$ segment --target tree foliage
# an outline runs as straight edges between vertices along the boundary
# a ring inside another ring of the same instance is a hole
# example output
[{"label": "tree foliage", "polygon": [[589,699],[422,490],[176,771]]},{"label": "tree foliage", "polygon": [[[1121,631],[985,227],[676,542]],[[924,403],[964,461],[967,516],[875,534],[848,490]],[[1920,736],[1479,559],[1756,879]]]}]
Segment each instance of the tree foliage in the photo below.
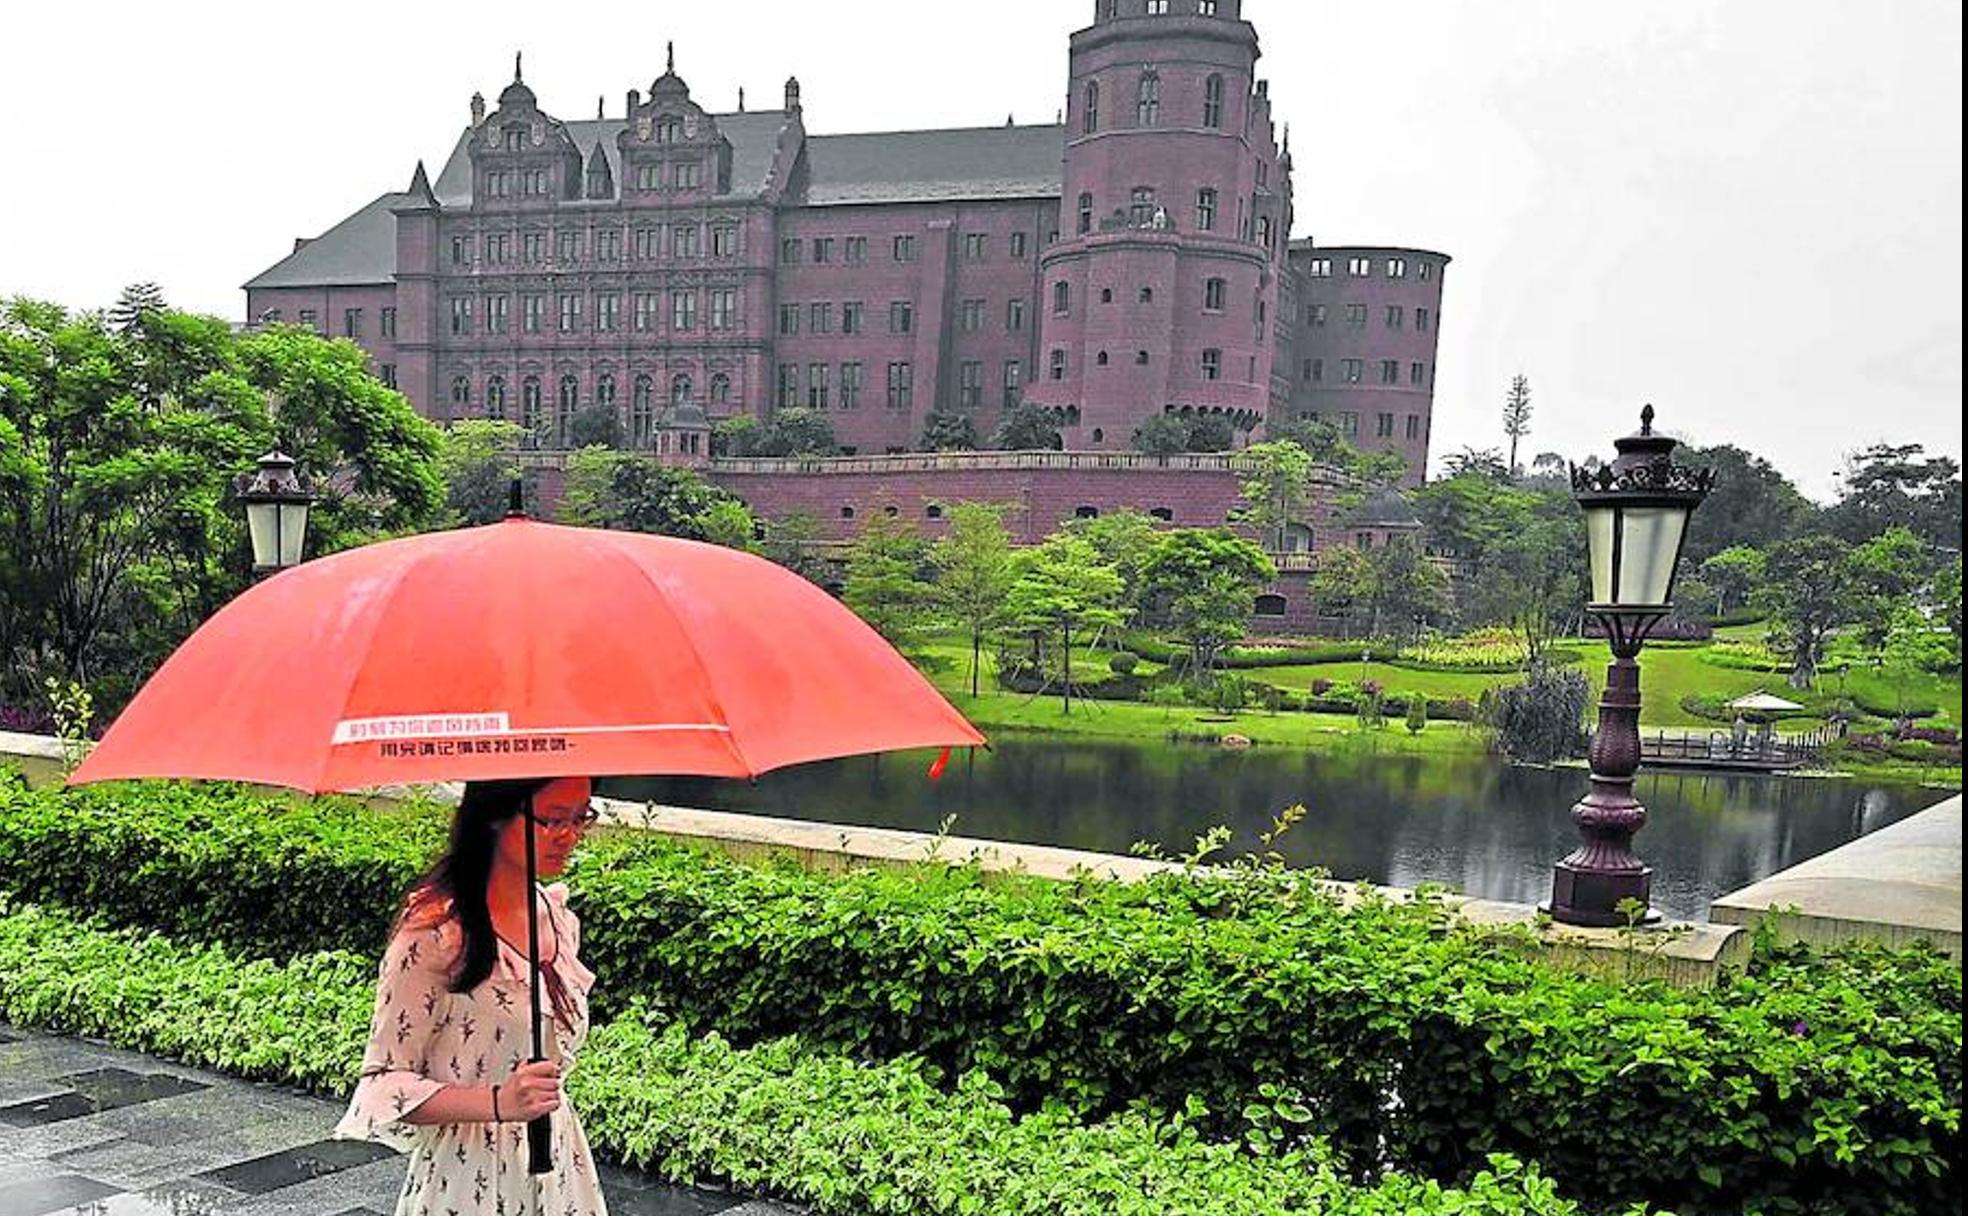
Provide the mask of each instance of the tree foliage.
[{"label": "tree foliage", "polygon": [[1862,543],[1895,527],[1907,528],[1931,547],[1960,550],[1962,533],[1961,469],[1956,460],[1942,456],[1928,457],[1922,444],[1878,444],[1849,457],[1840,501],[1824,513],[1827,530],[1851,543]]},{"label": "tree foliage", "polygon": [[831,421],[820,411],[800,407],[778,410],[758,431],[748,454],[766,457],[830,456],[838,453],[838,445]]},{"label": "tree foliage", "polygon": [[1704,447],[1683,444],[1674,454],[1677,463],[1712,469],[1716,475],[1715,487],[1690,519],[1683,557],[1689,568],[1697,568],[1722,551],[1738,547],[1763,548],[1791,536],[1808,523],[1814,508],[1787,478],[1765,458],[1731,445]]},{"label": "tree foliage", "polygon": [[969,414],[938,410],[926,416],[920,446],[924,452],[974,451],[979,445],[979,436],[974,422]]},{"label": "tree foliage", "polygon": [[1584,675],[1576,669],[1535,666],[1522,684],[1497,688],[1487,697],[1486,717],[1497,733],[1497,748],[1512,758],[1530,763],[1546,763],[1573,755],[1585,737],[1584,719],[1590,700],[1590,687]]},{"label": "tree foliage", "polygon": [[1142,591],[1147,619],[1164,626],[1191,649],[1192,672],[1209,672],[1219,649],[1245,635],[1259,589],[1277,575],[1273,563],[1257,545],[1219,529],[1181,529],[1163,534],[1142,572]]},{"label": "tree foliage", "polygon": [[668,535],[698,541],[710,541],[713,514],[727,504],[743,504],[731,493],[706,481],[693,470],[664,466],[653,456],[593,446],[573,453],[568,459],[563,495],[557,511],[560,521],[581,526]]},{"label": "tree foliage", "polygon": [[895,647],[907,650],[930,624],[935,601],[935,588],[926,576],[930,564],[927,542],[899,517],[882,514],[870,519],[848,553],[842,601]]},{"label": "tree foliage", "polygon": [[1517,455],[1521,440],[1529,434],[1531,418],[1533,413],[1532,394],[1528,378],[1522,374],[1515,375],[1507,392],[1502,414],[1503,430],[1509,441],[1508,454],[1505,466],[1510,476],[1515,477],[1518,473]]},{"label": "tree foliage", "polygon": [[1849,618],[1851,601],[1850,571],[1845,544],[1834,537],[1819,533],[1785,541],[1771,548],[1765,582],[1754,594],[1751,601],[1771,618],[1772,632],[1779,645],[1789,652],[1793,666],[1788,681],[1796,688],[1810,688],[1831,632]]},{"label": "tree foliage", "polygon": [[1713,594],[1716,616],[1728,614],[1731,604],[1739,606],[1746,604],[1751,593],[1764,579],[1767,569],[1767,556],[1762,550],[1745,545],[1735,545],[1721,551],[1699,563],[1700,578]]},{"label": "tree foliage", "polygon": [[1013,575],[1011,537],[1002,520],[1007,508],[1000,504],[960,503],[950,508],[948,529],[932,548],[931,559],[936,571],[936,595],[943,612],[967,632],[971,642],[971,693],[976,697],[980,691],[981,652],[984,642],[1005,619],[1006,601]]},{"label": "tree foliage", "polygon": [[1047,636],[1057,636],[1062,696],[1066,712],[1072,712],[1071,643],[1076,633],[1082,636],[1098,628],[1117,626],[1127,620],[1122,577],[1112,566],[1102,561],[1090,542],[1075,534],[1063,532],[1053,534],[1040,544],[1017,553],[1013,581],[1006,600],[1006,614],[1013,625],[1029,632],[1042,647]]},{"label": "tree foliage", "polygon": [[519,448],[525,433],[520,425],[504,421],[470,419],[453,422],[444,429],[437,461],[438,471],[445,488],[450,525],[481,525],[501,520],[511,506],[510,487],[513,480],[521,477],[521,470],[510,454]]},{"label": "tree foliage", "polygon": [[1053,412],[1049,409],[1033,403],[1021,401],[1004,412],[989,445],[995,450],[1014,451],[1037,450],[1059,450],[1062,446],[1062,440]]},{"label": "tree foliage", "polygon": [[1256,464],[1256,470],[1239,484],[1240,494],[1248,505],[1239,515],[1239,521],[1252,528],[1272,552],[1285,552],[1289,528],[1308,519],[1312,502],[1311,474],[1315,465],[1310,454],[1290,439],[1253,444],[1244,455]]}]

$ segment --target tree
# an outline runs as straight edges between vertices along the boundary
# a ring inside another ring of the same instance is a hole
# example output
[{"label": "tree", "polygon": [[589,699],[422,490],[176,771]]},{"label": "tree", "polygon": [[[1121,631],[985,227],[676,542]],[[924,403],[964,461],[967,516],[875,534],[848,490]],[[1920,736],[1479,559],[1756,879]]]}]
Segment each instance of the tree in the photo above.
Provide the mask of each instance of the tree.
[{"label": "tree", "polygon": [[1714,594],[1716,616],[1727,615],[1731,603],[1745,605],[1751,592],[1763,581],[1767,568],[1767,556],[1762,550],[1744,545],[1736,545],[1721,551],[1698,564],[1701,577]]},{"label": "tree", "polygon": [[744,457],[754,455],[761,429],[756,418],[748,414],[737,414],[718,420],[713,424],[711,438],[711,454],[715,457]]},{"label": "tree", "polygon": [[1840,501],[1826,511],[1824,523],[1831,532],[1856,545],[1895,527],[1905,527],[1934,548],[1960,549],[1962,533],[1961,467],[1948,457],[1926,457],[1921,444],[1890,445],[1880,443],[1849,457]]},{"label": "tree", "polygon": [[1196,453],[1212,453],[1228,451],[1235,446],[1235,428],[1229,419],[1219,414],[1197,414],[1191,418],[1187,450]]},{"label": "tree", "polygon": [[316,555],[440,521],[445,491],[436,469],[439,435],[401,396],[368,375],[360,350],[290,326],[236,335],[224,321],[169,310],[139,287],[127,292],[119,330],[102,318],[20,298],[0,304],[0,646],[6,662],[0,679],[25,684],[49,674],[89,682],[110,676],[123,692],[246,581],[249,564],[233,480],[276,443],[295,458],[320,497],[309,524],[309,550]]},{"label": "tree", "polygon": [[936,593],[943,610],[969,633],[972,647],[971,696],[980,694],[981,649],[987,636],[1003,620],[1013,573],[1011,539],[1002,519],[1007,509],[1000,504],[958,503],[950,509],[947,533],[932,546],[931,559],[936,571]]},{"label": "tree", "polygon": [[520,477],[520,470],[509,454],[519,447],[525,430],[512,422],[469,419],[456,421],[445,428],[437,460],[439,475],[446,488],[446,507],[451,525],[482,525],[503,519],[510,509],[510,487],[513,480]]},{"label": "tree", "polygon": [[570,455],[558,515],[561,521],[583,526],[668,535],[698,541],[710,540],[707,523],[720,504],[740,502],[732,493],[709,483],[692,470],[665,466],[652,456],[603,448],[585,448]]},{"label": "tree", "polygon": [[1433,618],[1447,611],[1450,602],[1448,580],[1441,570],[1426,559],[1419,545],[1409,539],[1397,538],[1366,552],[1373,571],[1372,619],[1375,635],[1380,634],[1382,623],[1391,622],[1400,625],[1410,621]]},{"label": "tree", "polygon": [[1074,632],[1119,625],[1128,617],[1121,600],[1123,586],[1119,573],[1103,562],[1087,540],[1069,533],[1055,533],[1039,545],[1020,551],[1016,557],[1013,582],[1006,600],[1007,617],[1014,625],[1031,631],[1036,639],[1055,631],[1060,639],[1063,710],[1070,715],[1072,696],[1071,645]]},{"label": "tree", "polygon": [[126,338],[138,336],[147,317],[168,311],[169,307],[160,287],[156,283],[142,282],[127,286],[121,293],[117,302],[110,310],[107,317],[110,327],[118,334]]},{"label": "tree", "polygon": [[592,404],[577,411],[569,422],[569,444],[576,449],[593,446],[622,448],[624,436],[616,410],[610,405]]},{"label": "tree", "polygon": [[1466,446],[1444,457],[1443,466],[1448,477],[1455,478],[1473,475],[1500,482],[1508,482],[1512,476],[1512,470],[1506,465],[1504,455],[1497,449],[1477,449]]},{"label": "tree", "polygon": [[842,601],[897,649],[907,649],[919,635],[935,602],[935,587],[923,576],[929,560],[925,542],[908,524],[897,517],[878,515],[868,522],[848,553]]},{"label": "tree", "polygon": [[1902,722],[1908,719],[1909,689],[1924,673],[1940,670],[1959,662],[1946,631],[1937,627],[1909,602],[1902,602],[1894,608],[1885,639],[1878,653],[1879,666],[1895,691],[1897,716]]},{"label": "tree", "polygon": [[1529,667],[1541,666],[1549,640],[1574,625],[1586,600],[1582,574],[1586,553],[1582,523],[1575,508],[1562,515],[1549,503],[1526,522],[1522,529],[1494,545],[1483,557],[1471,593],[1472,610],[1477,619],[1506,624],[1524,639]]},{"label": "tree", "polygon": [[1881,652],[1900,609],[1912,605],[1915,592],[1927,584],[1930,571],[1926,545],[1908,528],[1896,526],[1850,550],[1847,560],[1847,575],[1850,598],[1850,622],[1856,626],[1860,642],[1869,652]]},{"label": "tree", "polygon": [[973,419],[968,415],[937,410],[926,416],[921,443],[922,450],[929,452],[966,451],[977,449],[979,438]]},{"label": "tree", "polygon": [[1123,508],[1094,517],[1068,521],[1063,530],[1085,540],[1093,547],[1099,561],[1114,568],[1123,580],[1122,603],[1132,610],[1139,610],[1142,602],[1142,571],[1152,556],[1163,532],[1157,521],[1139,510]]},{"label": "tree", "polygon": [[1676,462],[1715,470],[1715,486],[1690,521],[1683,557],[1689,568],[1699,567],[1712,557],[1728,549],[1742,547],[1764,549],[1795,534],[1809,520],[1815,509],[1786,477],[1766,459],[1734,446],[1697,447],[1685,444],[1675,452]]},{"label": "tree", "polygon": [[1152,455],[1163,456],[1181,454],[1189,451],[1191,428],[1187,420],[1173,413],[1151,415],[1133,434],[1131,443],[1135,450]]},{"label": "tree", "polygon": [[1350,443],[1330,424],[1320,420],[1301,419],[1266,425],[1267,439],[1294,442],[1311,456],[1315,464],[1328,466],[1350,475],[1368,487],[1395,484],[1407,472],[1406,459],[1394,452],[1365,453]]},{"label": "tree", "polygon": [[1004,412],[999,425],[992,438],[991,447],[997,450],[1019,451],[1026,450],[1059,450],[1063,445],[1053,411],[1032,403],[1021,401]]},{"label": "tree", "polygon": [[764,520],[761,524],[764,535],[759,547],[763,556],[818,585],[825,585],[832,570],[832,564],[823,556],[818,547],[821,536],[819,521],[809,513],[793,512],[779,517]]},{"label": "tree", "polygon": [[1319,552],[1315,558],[1308,585],[1316,603],[1323,612],[1355,619],[1369,615],[1378,593],[1377,572],[1364,550],[1348,546],[1334,546]]},{"label": "tree", "polygon": [[1313,465],[1312,457],[1294,441],[1282,440],[1251,445],[1244,455],[1257,466],[1252,475],[1240,483],[1240,493],[1249,506],[1239,514],[1238,521],[1252,528],[1272,552],[1284,552],[1287,548],[1287,533],[1292,525],[1302,522],[1310,510],[1312,494],[1310,481]]},{"label": "tree", "polygon": [[1945,562],[1936,574],[1930,589],[1936,615],[1950,638],[1951,654],[1950,666],[1958,673],[1962,665],[1962,568],[1960,556],[1956,555]]},{"label": "tree", "polygon": [[1219,648],[1246,635],[1258,590],[1277,575],[1273,564],[1260,547],[1221,529],[1182,529],[1164,533],[1143,571],[1143,595],[1149,617],[1165,625],[1191,648],[1191,671],[1203,674],[1212,670]]},{"label": "tree", "polygon": [[1530,422],[1533,411],[1531,390],[1527,377],[1520,373],[1514,377],[1507,393],[1502,415],[1504,432],[1509,440],[1506,468],[1512,478],[1518,475],[1517,455],[1520,442],[1530,431]]},{"label": "tree", "polygon": [[826,415],[816,410],[797,407],[778,410],[759,431],[751,454],[767,457],[788,457],[818,455],[829,456],[837,453],[838,445],[832,425]]},{"label": "tree", "polygon": [[735,498],[727,498],[713,502],[697,516],[697,524],[704,540],[710,543],[745,552],[755,552],[758,546],[757,523],[749,507]]},{"label": "tree", "polygon": [[1565,491],[1549,492],[1513,486],[1479,472],[1467,472],[1430,482],[1412,493],[1411,500],[1431,547],[1476,562],[1528,524],[1532,516],[1551,502],[1562,502],[1577,513]]},{"label": "tree", "polygon": [[1770,616],[1773,635],[1790,653],[1792,662],[1789,684],[1800,689],[1811,687],[1830,632],[1849,619],[1851,595],[1846,545],[1835,537],[1817,532],[1775,545],[1769,552],[1766,581],[1752,596],[1752,603]]}]

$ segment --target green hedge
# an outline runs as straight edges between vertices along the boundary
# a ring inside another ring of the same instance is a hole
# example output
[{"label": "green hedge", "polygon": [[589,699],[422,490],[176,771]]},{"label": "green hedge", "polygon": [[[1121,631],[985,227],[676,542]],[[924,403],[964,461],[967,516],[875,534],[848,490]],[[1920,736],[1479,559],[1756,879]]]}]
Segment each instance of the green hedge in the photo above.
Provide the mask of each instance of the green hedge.
[{"label": "green hedge", "polygon": [[[573,870],[603,1014],[645,995],[692,1023],[749,1043],[793,1033],[860,1057],[921,1056],[948,1076],[985,1072],[1019,1112],[1057,1104],[1091,1120],[1137,1105],[1191,1116],[1212,1135],[1242,1135],[1267,1087],[1307,1106],[1313,1124],[1363,1169],[1387,1163],[1442,1179],[1463,1178],[1491,1152],[1533,1158],[1571,1194],[1644,1199],[1691,1211],[1919,1212],[1950,1193],[1960,1137],[1960,972],[1936,956],[1853,950],[1823,956],[1765,949],[1749,974],[1701,994],[1592,981],[1537,966],[1518,942],[1456,927],[1438,907],[1371,902],[1347,911],[1301,875],[1171,876],[1136,884],[984,880],[970,869],[826,876],[716,861],[646,838],[595,842]],[[158,814],[151,786],[114,793],[33,791],[0,789],[0,885],[63,897],[39,859],[71,853],[54,877],[96,871],[90,907],[265,942],[269,922],[296,927],[282,948],[295,954],[322,940],[374,940],[390,903],[322,904],[304,892],[349,889],[348,879],[326,874],[296,885],[292,911],[252,909],[257,926],[227,928],[224,867],[202,865],[197,883],[171,877],[206,852]],[[151,852],[146,869],[105,872],[91,860],[100,821],[118,809]],[[432,821],[375,815],[373,848],[407,884]],[[275,863],[305,818],[273,815],[231,855],[241,876]],[[143,883],[166,883],[189,907],[137,897]],[[297,850],[308,866],[338,867],[333,852]]]},{"label": "green hedge", "polygon": [[[971,1075],[950,1095],[914,1060],[872,1065],[806,1049],[794,1038],[745,1049],[653,1020],[641,1007],[594,1031],[567,1088],[592,1143],[604,1155],[687,1181],[716,1178],[813,1205],[820,1213],[1039,1216],[1391,1216],[1404,1213],[1480,1216],[1576,1216],[1548,1181],[1510,1159],[1494,1159],[1461,1191],[1396,1174],[1364,1187],[1346,1179],[1319,1147],[1290,1130],[1302,1116],[1286,1101],[1274,1104],[1271,1122],[1283,1143],[1244,1147],[1206,1142],[1188,1124],[1133,1114],[1085,1127],[1056,1112],[1018,1119],[1001,1103],[987,1078]],[[374,964],[344,952],[327,952],[279,965],[137,932],[104,930],[60,911],[0,903],[0,1015],[13,1024],[87,1036],[239,1075],[346,1093],[358,1072],[373,999]]]},{"label": "green hedge", "polygon": [[[1216,655],[1216,665],[1222,669],[1243,670],[1334,662],[1358,662],[1363,650],[1371,651],[1376,660],[1389,661],[1398,655],[1398,643],[1387,639],[1374,640],[1314,642],[1290,647],[1262,648],[1224,647]],[[1127,637],[1122,644],[1129,651],[1145,659],[1165,665],[1188,661],[1189,649],[1145,634]]]}]

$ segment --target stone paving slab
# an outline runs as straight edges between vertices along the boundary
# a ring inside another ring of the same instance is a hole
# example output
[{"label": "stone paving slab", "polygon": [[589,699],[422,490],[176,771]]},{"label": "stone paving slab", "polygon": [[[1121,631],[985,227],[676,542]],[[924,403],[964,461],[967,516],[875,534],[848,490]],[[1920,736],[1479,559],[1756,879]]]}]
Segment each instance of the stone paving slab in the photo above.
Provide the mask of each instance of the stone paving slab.
[{"label": "stone paving slab", "polygon": [[[245,1081],[93,1043],[0,1024],[0,1216],[390,1216],[403,1181],[406,1159],[380,1146],[328,1140],[343,1105],[284,1086]],[[796,1208],[717,1191],[677,1186],[623,1167],[603,1166],[600,1177],[612,1216],[803,1216]]]}]

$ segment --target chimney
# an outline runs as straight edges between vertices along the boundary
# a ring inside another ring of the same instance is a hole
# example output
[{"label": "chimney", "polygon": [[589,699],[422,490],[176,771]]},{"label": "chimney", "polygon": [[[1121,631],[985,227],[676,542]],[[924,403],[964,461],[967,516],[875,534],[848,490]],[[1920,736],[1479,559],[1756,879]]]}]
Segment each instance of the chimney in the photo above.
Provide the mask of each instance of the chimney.
[{"label": "chimney", "polygon": [[737,106],[737,112],[741,113],[745,113],[745,92],[742,86],[738,89]]},{"label": "chimney", "polygon": [[630,118],[633,118],[642,101],[639,91],[635,89],[629,89],[626,96],[626,111]]},{"label": "chimney", "polygon": [[789,77],[785,85],[784,110],[791,112],[797,112],[801,111],[800,86],[796,77]]},{"label": "chimney", "polygon": [[482,93],[475,91],[470,102],[471,127],[476,130],[484,123],[486,115],[486,106],[485,99]]}]

